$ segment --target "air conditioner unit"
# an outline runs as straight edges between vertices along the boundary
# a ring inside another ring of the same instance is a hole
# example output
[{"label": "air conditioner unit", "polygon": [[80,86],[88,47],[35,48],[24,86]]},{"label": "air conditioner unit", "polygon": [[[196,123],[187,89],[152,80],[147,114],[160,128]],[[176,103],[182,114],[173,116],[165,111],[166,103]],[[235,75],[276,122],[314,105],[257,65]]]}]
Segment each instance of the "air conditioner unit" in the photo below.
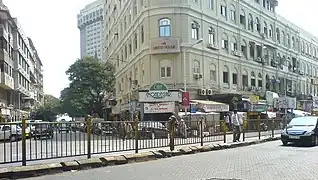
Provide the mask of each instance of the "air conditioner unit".
[{"label": "air conditioner unit", "polygon": [[207,92],[206,89],[199,89],[199,95],[206,95]]},{"label": "air conditioner unit", "polygon": [[207,48],[215,50],[219,50],[219,47],[217,45],[213,44],[209,44],[208,43]]},{"label": "air conditioner unit", "polygon": [[199,79],[199,74],[198,73],[194,73],[193,76],[194,79]]},{"label": "air conditioner unit", "polygon": [[257,87],[257,90],[260,91],[262,90],[262,87]]},{"label": "air conditioner unit", "polygon": [[213,90],[211,89],[207,89],[206,91],[207,95],[212,95],[213,94]]},{"label": "air conditioner unit", "polygon": [[242,56],[242,52],[238,51],[233,51],[233,55],[240,57]]}]

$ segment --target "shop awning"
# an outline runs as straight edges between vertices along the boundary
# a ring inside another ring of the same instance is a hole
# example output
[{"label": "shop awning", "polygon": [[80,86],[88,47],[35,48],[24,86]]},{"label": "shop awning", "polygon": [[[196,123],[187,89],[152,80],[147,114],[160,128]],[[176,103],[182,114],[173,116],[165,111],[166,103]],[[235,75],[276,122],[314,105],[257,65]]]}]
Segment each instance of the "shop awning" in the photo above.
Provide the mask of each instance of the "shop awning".
[{"label": "shop awning", "polygon": [[228,112],[229,110],[229,105],[227,104],[213,101],[203,100],[191,100],[192,103],[197,103],[197,107],[204,110],[206,112]]}]

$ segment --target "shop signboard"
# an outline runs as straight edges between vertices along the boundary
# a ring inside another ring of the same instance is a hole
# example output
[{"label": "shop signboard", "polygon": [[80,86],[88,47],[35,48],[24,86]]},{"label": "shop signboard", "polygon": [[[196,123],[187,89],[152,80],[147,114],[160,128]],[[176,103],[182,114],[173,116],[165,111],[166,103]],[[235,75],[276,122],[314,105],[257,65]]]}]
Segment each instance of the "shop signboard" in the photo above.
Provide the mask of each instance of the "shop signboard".
[{"label": "shop signboard", "polygon": [[144,113],[147,114],[164,113],[171,113],[175,111],[175,103],[173,102],[161,102],[159,103],[144,103]]},{"label": "shop signboard", "polygon": [[153,84],[148,91],[140,90],[139,93],[139,102],[181,102],[182,100],[182,95],[180,91],[178,90],[169,90],[167,86],[164,84],[160,82],[157,82]]},{"label": "shop signboard", "polygon": [[265,104],[252,104],[252,106],[251,111],[254,112],[266,112],[267,108],[267,105]]},{"label": "shop signboard", "polygon": [[274,101],[274,108],[290,109],[296,109],[296,98],[286,97],[278,97],[280,98],[275,98]]}]

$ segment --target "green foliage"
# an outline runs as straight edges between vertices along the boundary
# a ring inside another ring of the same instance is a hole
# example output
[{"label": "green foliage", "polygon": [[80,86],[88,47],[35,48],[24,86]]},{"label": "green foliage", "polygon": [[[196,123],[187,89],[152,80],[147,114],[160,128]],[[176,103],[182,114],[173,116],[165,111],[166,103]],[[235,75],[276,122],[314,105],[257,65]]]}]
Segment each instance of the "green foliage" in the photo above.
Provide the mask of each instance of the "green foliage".
[{"label": "green foliage", "polygon": [[53,121],[56,119],[56,115],[59,114],[61,105],[59,99],[51,95],[45,94],[44,96],[44,100],[43,104],[40,105],[32,115],[31,115],[33,119],[37,119],[47,121]]},{"label": "green foliage", "polygon": [[107,62],[103,62],[95,58],[91,57],[86,57],[77,60],[74,64],[72,64],[66,72],[66,74],[70,82],[69,86],[62,90],[60,98],[62,102],[62,106],[61,107],[63,111],[73,117],[78,116],[83,116],[87,114],[96,113],[101,117],[103,117],[104,101],[105,94],[108,92],[113,92],[114,90],[115,78],[114,74],[115,72],[115,68],[112,64]]}]

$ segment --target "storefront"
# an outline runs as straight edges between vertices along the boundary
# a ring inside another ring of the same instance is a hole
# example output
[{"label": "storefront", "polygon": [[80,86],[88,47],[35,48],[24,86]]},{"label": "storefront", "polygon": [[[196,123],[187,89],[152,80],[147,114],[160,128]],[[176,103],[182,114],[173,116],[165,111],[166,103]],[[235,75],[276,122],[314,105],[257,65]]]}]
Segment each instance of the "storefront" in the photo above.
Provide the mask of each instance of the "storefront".
[{"label": "storefront", "polygon": [[157,121],[166,121],[174,112],[178,112],[178,105],[182,98],[181,92],[178,90],[169,90],[167,86],[164,84],[160,82],[156,82],[151,86],[149,90],[139,90],[139,99],[141,116],[141,120],[150,121],[148,120]]}]

